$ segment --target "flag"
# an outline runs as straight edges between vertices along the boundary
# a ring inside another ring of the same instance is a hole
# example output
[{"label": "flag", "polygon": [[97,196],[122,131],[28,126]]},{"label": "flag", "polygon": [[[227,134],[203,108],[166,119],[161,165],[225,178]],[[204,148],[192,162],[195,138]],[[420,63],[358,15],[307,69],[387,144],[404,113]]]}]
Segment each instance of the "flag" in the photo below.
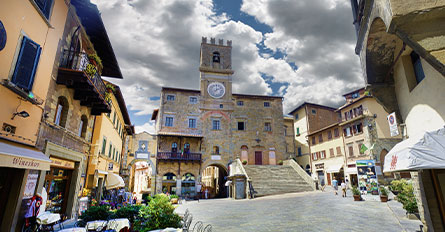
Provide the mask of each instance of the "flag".
[{"label": "flag", "polygon": [[368,151],[368,149],[363,143],[360,148],[360,154],[364,154],[367,149]]}]

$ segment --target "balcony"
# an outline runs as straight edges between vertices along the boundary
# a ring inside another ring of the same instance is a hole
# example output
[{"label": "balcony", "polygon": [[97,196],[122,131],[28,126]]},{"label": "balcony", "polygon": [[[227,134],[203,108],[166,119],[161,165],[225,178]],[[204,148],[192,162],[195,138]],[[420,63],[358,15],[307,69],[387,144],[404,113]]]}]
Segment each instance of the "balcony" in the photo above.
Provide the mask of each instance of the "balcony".
[{"label": "balcony", "polygon": [[76,135],[72,132],[64,128],[57,125],[51,124],[46,122],[42,122],[40,127],[39,138],[36,146],[43,149],[45,145],[45,141],[49,141],[56,144],[75,151],[81,153],[83,153],[89,150],[89,142],[84,139]]},{"label": "balcony", "polygon": [[170,152],[158,152],[156,157],[158,160],[162,160],[181,161],[197,161],[201,162],[201,153],[188,153]]},{"label": "balcony", "polygon": [[92,108],[91,115],[99,115],[102,113],[107,113],[111,112],[111,108],[107,100],[107,94],[105,85],[95,65],[91,64],[88,59],[86,53],[66,50],[62,53],[56,84],[61,84],[71,88],[75,89],[74,99],[79,100],[81,105]]}]

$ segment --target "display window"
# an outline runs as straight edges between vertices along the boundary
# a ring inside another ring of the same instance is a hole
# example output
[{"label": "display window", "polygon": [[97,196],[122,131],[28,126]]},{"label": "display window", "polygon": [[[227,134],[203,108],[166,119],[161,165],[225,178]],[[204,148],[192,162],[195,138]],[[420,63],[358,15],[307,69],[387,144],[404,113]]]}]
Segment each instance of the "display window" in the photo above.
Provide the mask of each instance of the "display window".
[{"label": "display window", "polygon": [[55,167],[51,167],[50,171],[46,173],[44,186],[48,192],[48,198],[46,206],[46,210],[51,212],[56,213],[64,214],[66,210],[68,196],[69,194],[69,187],[71,180],[72,170],[59,168]]}]

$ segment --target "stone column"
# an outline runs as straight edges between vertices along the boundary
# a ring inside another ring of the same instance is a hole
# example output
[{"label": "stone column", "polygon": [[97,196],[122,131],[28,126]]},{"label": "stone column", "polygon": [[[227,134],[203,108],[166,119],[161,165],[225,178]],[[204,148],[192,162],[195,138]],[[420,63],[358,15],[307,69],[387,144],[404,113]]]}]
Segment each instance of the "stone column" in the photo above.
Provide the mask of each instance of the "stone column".
[{"label": "stone column", "polygon": [[161,189],[162,187],[162,179],[159,181],[158,181],[156,176],[155,175],[151,175],[150,177],[151,179],[151,183],[149,187],[150,187],[151,191],[151,195],[153,196],[155,194],[157,187],[156,187],[158,182],[161,182]]},{"label": "stone column", "polygon": [[155,177],[156,181],[155,186],[156,186],[155,191],[152,192],[155,192],[157,194],[162,193],[162,176],[157,176]]},{"label": "stone column", "polygon": [[181,196],[181,183],[182,183],[181,179],[177,179],[176,186],[176,195]]}]

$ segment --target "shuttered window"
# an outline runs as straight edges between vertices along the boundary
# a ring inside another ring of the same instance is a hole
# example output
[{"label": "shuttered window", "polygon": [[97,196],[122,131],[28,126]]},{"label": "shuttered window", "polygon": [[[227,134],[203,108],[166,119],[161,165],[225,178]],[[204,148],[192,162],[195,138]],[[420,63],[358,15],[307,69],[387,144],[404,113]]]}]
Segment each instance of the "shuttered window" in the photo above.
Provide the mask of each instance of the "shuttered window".
[{"label": "shuttered window", "polygon": [[41,11],[46,18],[49,19],[50,13],[51,13],[51,9],[53,4],[53,0],[34,0],[34,1]]},{"label": "shuttered window", "polygon": [[17,86],[27,91],[31,91],[37,66],[41,50],[41,47],[36,43],[27,37],[24,36],[22,42],[16,65],[11,81],[13,83]]}]

